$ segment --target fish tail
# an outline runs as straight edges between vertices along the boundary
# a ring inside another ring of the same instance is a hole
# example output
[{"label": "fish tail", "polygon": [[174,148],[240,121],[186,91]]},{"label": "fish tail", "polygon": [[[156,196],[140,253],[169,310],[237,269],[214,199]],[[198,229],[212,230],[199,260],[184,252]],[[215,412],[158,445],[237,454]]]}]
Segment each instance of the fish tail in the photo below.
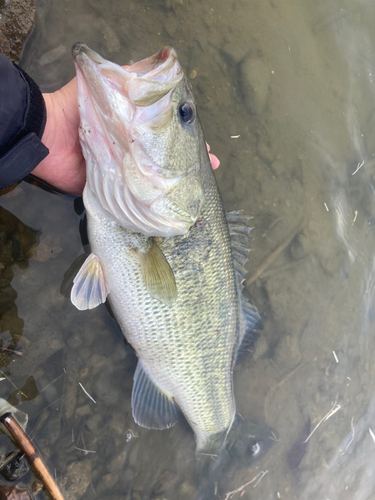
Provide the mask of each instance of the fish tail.
[{"label": "fish tail", "polygon": [[277,440],[277,435],[273,429],[267,426],[253,423],[236,414],[230,430],[206,437],[202,442],[197,441],[197,481],[200,485],[198,491],[197,500],[210,500],[220,497],[220,491],[222,486],[224,486],[229,475],[235,470],[251,467]]}]

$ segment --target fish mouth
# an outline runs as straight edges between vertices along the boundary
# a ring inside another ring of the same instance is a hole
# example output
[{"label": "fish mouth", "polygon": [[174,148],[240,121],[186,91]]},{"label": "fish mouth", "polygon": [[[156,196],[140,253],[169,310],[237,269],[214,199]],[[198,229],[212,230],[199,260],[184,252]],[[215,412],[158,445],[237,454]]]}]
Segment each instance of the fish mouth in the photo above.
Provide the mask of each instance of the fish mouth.
[{"label": "fish mouth", "polygon": [[73,45],[72,50],[72,56],[75,61],[80,54],[84,54],[88,57],[94,61],[98,63],[103,63],[108,62],[97,53],[88,47],[85,43],[81,42],[77,42]]},{"label": "fish mouth", "polygon": [[[175,51],[172,47],[166,46],[157,53],[150,57],[140,61],[126,68],[125,72],[134,74],[138,77],[147,77],[148,79],[159,80],[165,80],[168,73],[174,66],[177,61],[177,55]],[[93,61],[100,64],[109,64],[114,65],[105,59],[93,50],[88,47],[84,42],[76,42],[72,47],[72,56],[75,61],[81,54],[83,54]]]},{"label": "fish mouth", "polygon": [[122,88],[130,102],[135,106],[146,107],[151,105],[158,101],[176,87],[183,78],[183,73],[177,59],[177,55],[174,49],[168,46],[163,48],[156,54],[148,58],[138,62],[126,68],[126,69],[105,59],[90,48],[84,42],[76,42],[72,48],[72,53],[73,59],[76,65],[80,70],[88,85],[90,80],[103,83],[109,77],[118,81],[118,88]]},{"label": "fish mouth", "polygon": [[157,79],[166,74],[174,66],[177,61],[177,55],[174,49],[168,46],[166,46],[157,53],[150,57],[136,63],[130,66],[127,70],[132,73],[136,73],[138,77],[145,77],[147,74],[147,78],[152,79]]}]

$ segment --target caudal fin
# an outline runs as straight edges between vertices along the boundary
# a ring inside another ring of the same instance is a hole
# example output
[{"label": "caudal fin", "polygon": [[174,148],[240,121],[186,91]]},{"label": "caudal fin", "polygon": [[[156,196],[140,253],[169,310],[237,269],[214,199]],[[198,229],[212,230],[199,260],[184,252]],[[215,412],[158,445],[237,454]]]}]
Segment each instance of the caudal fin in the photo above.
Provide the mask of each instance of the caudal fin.
[{"label": "caudal fin", "polygon": [[[204,453],[204,450],[197,452],[198,465],[197,470],[197,479],[200,485],[198,496],[198,500],[210,500],[216,498],[213,492],[220,490],[220,484],[225,484],[227,478],[231,475],[234,470],[251,467],[256,461],[262,457],[277,440],[277,435],[273,429],[269,427],[252,423],[237,414],[230,430],[222,444],[221,449],[216,452]],[[215,442],[214,436],[210,442],[211,444]],[[222,437],[218,435],[216,442]]]}]

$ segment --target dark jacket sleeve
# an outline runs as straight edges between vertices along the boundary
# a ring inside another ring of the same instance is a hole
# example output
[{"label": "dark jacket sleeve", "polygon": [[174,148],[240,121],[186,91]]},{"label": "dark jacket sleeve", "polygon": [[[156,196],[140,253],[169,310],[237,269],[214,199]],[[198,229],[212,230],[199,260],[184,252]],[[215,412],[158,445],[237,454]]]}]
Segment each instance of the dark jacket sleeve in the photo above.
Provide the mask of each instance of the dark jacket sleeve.
[{"label": "dark jacket sleeve", "polygon": [[8,60],[4,55],[0,54],[0,180],[0,189],[9,186],[25,177],[48,155],[48,148],[40,141],[44,131],[46,120],[46,110],[42,93],[37,85],[23,70]]}]

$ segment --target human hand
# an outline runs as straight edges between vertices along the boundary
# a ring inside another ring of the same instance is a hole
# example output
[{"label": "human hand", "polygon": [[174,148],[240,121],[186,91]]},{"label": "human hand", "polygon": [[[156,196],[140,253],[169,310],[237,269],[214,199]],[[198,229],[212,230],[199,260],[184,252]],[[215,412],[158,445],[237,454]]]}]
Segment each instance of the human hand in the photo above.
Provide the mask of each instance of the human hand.
[{"label": "human hand", "polygon": [[49,154],[31,173],[54,186],[64,191],[77,195],[81,195],[86,181],[86,175],[85,162],[80,145],[78,132],[80,121],[77,98],[77,90],[76,77],[59,90],[53,93],[43,95],[46,104],[47,116],[46,126],[41,140],[49,149]]},{"label": "human hand", "polygon": [[[85,162],[80,145],[78,132],[80,123],[80,119],[78,107],[76,77],[59,90],[53,93],[43,95],[46,104],[47,116],[46,126],[43,134],[42,141],[49,149],[49,154],[31,173],[59,189],[75,195],[81,195],[86,181],[86,175]],[[216,156],[209,153],[213,170],[217,168],[220,163]],[[207,150],[211,151],[208,143]]]}]

